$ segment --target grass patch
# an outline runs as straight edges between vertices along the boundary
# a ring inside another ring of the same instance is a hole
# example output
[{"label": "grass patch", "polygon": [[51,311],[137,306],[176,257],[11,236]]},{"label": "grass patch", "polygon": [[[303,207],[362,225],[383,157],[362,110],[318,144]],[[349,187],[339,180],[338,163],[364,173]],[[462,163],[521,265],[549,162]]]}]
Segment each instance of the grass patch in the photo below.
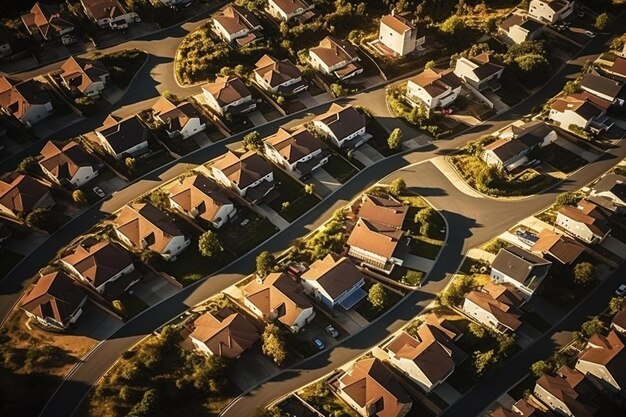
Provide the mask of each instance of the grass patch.
[{"label": "grass patch", "polygon": [[410,244],[410,253],[416,256],[422,257],[428,259],[434,260],[437,256],[442,246],[442,242],[422,236],[412,236]]},{"label": "grass patch", "polygon": [[587,161],[575,153],[568,150],[553,143],[538,149],[533,152],[535,158],[539,159],[564,173],[570,173],[586,165]]},{"label": "grass patch", "polygon": [[322,167],[327,173],[333,177],[342,184],[346,183],[347,181],[359,172],[355,167],[339,154],[333,154],[329,159],[327,163]]},{"label": "grass patch", "polygon": [[351,417],[358,417],[358,414],[346,403],[340,398],[333,393],[325,381],[320,381],[298,391],[298,395],[323,415],[337,415]]},{"label": "grass patch", "polygon": [[[306,194],[303,187],[286,173],[278,169],[274,169],[274,178],[277,184],[277,190],[281,196],[268,204],[272,209],[281,215],[287,221],[292,222],[320,201],[318,196]],[[288,203],[287,207],[284,203]]]},{"label": "grass patch", "polygon": [[5,277],[24,257],[24,256],[3,248],[0,251],[0,259],[2,260],[0,263],[0,278]]},{"label": "grass patch", "polygon": [[369,145],[381,154],[386,157],[390,156],[399,152],[401,149],[395,150],[390,149],[387,141],[389,134],[385,128],[373,117],[369,117],[367,123],[366,127],[366,131],[372,135],[372,137],[368,142]]},{"label": "grass patch", "polygon": [[125,50],[102,55],[103,54],[96,53],[93,58],[99,60],[108,68],[112,82],[122,88],[127,87],[137,72],[147,59],[146,53],[135,49],[130,50]]},{"label": "grass patch", "polygon": [[220,228],[217,232],[225,248],[237,255],[243,255],[276,233],[278,230],[269,220],[247,209],[239,208],[240,214],[243,209],[247,213],[243,216],[238,216],[239,219],[244,218],[250,220],[246,225],[242,225],[242,219],[236,222],[230,222]]},{"label": "grass patch", "polygon": [[[360,301],[353,309],[364,318],[370,322],[374,320],[399,302],[402,298],[402,296],[394,291],[392,291],[383,286],[387,302],[385,307],[381,309],[374,308],[367,297]],[[374,283],[370,280],[366,280],[362,288],[367,293]]]},{"label": "grass patch", "polygon": [[210,274],[222,266],[233,260],[233,255],[227,251],[222,254],[217,262],[212,262],[208,259],[199,253],[197,238],[191,238],[191,243],[182,253],[178,255],[176,261],[165,263],[163,270],[172,276],[179,282],[185,286],[197,281]]},{"label": "grass patch", "polygon": [[511,244],[505,240],[504,240],[500,238],[495,238],[489,242],[484,245],[483,249],[487,252],[491,253],[492,254],[497,254],[500,250],[508,247],[512,245]]}]

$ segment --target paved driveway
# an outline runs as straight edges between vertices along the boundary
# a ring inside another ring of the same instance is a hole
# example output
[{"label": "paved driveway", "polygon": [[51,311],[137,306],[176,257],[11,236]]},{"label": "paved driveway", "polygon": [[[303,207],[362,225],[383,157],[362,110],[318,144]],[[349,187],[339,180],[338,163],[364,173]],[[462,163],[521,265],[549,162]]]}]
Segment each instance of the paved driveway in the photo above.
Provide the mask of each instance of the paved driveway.
[{"label": "paved driveway", "polygon": [[609,236],[603,241],[601,246],[623,259],[626,259],[626,244],[619,240],[611,236]]},{"label": "paved driveway", "polygon": [[409,254],[407,254],[404,258],[403,266],[407,267],[407,268],[421,271],[426,272],[430,271],[430,270],[434,264],[434,260],[432,260],[425,258]]},{"label": "paved driveway", "polygon": [[371,165],[376,162],[383,159],[383,156],[369,145],[370,144],[365,143],[358,148],[354,151],[354,157],[366,166]]},{"label": "paved driveway", "polygon": [[146,278],[138,283],[132,288],[133,294],[149,305],[153,305],[175,294],[179,289],[159,274],[151,273]]},{"label": "paved driveway", "polygon": [[319,193],[324,197],[334,191],[341,187],[342,184],[340,183],[333,177],[323,168],[319,168],[315,170],[311,179],[316,185],[315,190]]},{"label": "paved driveway", "polygon": [[87,302],[84,307],[82,314],[72,331],[76,334],[83,335],[98,341],[105,340],[123,325],[123,322],[119,319],[108,313],[91,302]]},{"label": "paved driveway", "polygon": [[262,354],[259,348],[254,348],[245,352],[237,360],[233,361],[231,369],[229,373],[231,381],[241,390],[245,391],[257,385],[269,377],[275,374],[281,370],[274,364],[272,360]]}]

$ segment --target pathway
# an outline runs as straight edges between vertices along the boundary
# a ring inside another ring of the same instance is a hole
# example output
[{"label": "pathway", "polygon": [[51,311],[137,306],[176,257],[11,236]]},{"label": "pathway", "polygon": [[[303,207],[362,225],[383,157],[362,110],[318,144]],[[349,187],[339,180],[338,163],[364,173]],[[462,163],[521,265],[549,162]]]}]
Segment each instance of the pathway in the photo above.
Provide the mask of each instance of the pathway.
[{"label": "pathway", "polygon": [[431,162],[441,173],[445,175],[450,182],[460,191],[468,196],[478,198],[485,198],[482,194],[475,190],[467,184],[465,180],[461,178],[444,157],[440,156],[432,159]]},{"label": "pathway", "polygon": [[578,155],[584,159],[588,162],[596,161],[600,155],[594,152],[586,150],[564,138],[558,136],[554,143],[559,146],[572,152]]},{"label": "pathway", "polygon": [[434,264],[434,260],[429,259],[409,254],[407,254],[404,258],[403,266],[407,267],[407,268],[416,270],[421,271],[430,271]]}]

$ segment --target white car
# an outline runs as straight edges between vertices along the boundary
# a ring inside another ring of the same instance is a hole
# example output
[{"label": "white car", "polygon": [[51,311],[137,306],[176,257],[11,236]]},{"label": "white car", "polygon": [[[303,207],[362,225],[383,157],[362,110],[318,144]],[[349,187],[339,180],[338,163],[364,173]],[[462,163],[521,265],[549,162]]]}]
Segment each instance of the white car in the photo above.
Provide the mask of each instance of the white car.
[{"label": "white car", "polygon": [[615,290],[615,294],[619,296],[624,296],[622,295],[626,294],[626,284],[622,284]]},{"label": "white car", "polygon": [[105,193],[104,192],[101,188],[96,186],[96,187],[93,188],[94,195],[95,193],[98,197],[103,198],[105,197]]},{"label": "white car", "polygon": [[593,32],[589,31],[585,31],[584,34],[590,38],[593,38],[597,35]]},{"label": "white car", "polygon": [[331,337],[336,338],[339,334],[339,333],[332,325],[328,325],[325,329],[326,331]]}]

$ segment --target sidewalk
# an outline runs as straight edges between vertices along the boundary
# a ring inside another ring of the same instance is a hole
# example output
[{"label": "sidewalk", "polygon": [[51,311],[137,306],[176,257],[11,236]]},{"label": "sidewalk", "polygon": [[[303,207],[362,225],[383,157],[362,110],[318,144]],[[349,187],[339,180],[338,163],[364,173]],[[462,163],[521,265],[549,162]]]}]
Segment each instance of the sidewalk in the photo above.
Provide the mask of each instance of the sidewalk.
[{"label": "sidewalk", "polygon": [[484,196],[475,190],[466,183],[456,172],[445,159],[445,157],[437,157],[432,159],[431,158],[431,162],[459,191],[471,197],[478,198],[484,198]]}]

